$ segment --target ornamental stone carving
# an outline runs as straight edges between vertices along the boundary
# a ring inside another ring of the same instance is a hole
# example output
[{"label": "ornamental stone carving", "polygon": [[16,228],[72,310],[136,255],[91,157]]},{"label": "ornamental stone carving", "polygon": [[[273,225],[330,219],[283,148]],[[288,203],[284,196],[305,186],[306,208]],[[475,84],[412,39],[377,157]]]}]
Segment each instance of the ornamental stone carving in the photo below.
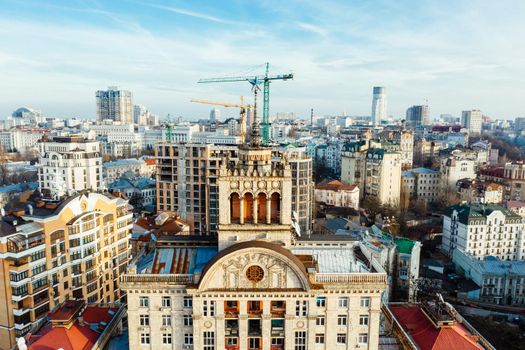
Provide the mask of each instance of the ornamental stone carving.
[{"label": "ornamental stone carving", "polygon": [[223,278],[224,288],[285,288],[287,280],[286,276],[288,268],[284,262],[270,255],[259,253],[246,253],[241,255],[234,257],[223,264],[223,269],[224,273]]}]

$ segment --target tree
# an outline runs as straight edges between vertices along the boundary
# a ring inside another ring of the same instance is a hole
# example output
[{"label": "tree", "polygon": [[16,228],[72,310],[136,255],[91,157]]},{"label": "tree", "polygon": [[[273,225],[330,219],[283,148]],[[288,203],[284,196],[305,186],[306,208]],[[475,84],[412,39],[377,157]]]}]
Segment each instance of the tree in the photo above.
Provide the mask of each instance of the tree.
[{"label": "tree", "polygon": [[377,214],[381,213],[381,204],[379,200],[376,196],[366,196],[363,201],[363,207],[368,214],[371,219],[374,220],[377,215]]}]

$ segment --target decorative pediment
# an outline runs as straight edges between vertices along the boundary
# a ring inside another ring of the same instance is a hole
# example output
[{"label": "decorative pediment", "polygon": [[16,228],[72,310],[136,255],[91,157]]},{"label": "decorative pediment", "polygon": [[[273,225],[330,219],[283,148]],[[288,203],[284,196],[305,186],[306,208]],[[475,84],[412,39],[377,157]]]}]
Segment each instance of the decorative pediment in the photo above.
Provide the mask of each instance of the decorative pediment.
[{"label": "decorative pediment", "polygon": [[307,289],[309,285],[307,277],[301,269],[297,266],[297,262],[293,261],[287,257],[269,249],[243,249],[231,253],[215,262],[205,273],[202,278],[199,288],[201,290],[240,289],[238,290],[257,289]]}]

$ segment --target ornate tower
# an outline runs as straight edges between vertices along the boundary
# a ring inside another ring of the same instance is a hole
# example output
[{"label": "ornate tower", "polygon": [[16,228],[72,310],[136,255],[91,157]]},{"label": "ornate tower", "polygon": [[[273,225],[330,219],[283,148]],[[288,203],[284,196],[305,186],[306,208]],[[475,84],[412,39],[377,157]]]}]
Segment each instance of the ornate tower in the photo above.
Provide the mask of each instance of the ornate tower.
[{"label": "ornate tower", "polygon": [[254,120],[251,130],[251,143],[240,146],[238,159],[225,162],[220,170],[218,179],[219,195],[219,251],[241,241],[260,240],[278,243],[287,246],[291,244],[291,168],[284,156],[278,161],[272,161],[272,148],[262,145],[257,116],[254,107]]}]

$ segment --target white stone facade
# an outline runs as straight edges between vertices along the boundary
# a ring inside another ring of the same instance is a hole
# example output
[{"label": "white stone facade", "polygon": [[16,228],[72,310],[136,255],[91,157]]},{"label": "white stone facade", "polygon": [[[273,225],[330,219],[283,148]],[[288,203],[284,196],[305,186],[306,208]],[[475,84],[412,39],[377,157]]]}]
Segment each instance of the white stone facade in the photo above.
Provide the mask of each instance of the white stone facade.
[{"label": "white stone facade", "polygon": [[102,171],[102,160],[100,152],[100,145],[97,141],[87,140],[79,136],[71,136],[69,137],[56,137],[49,141],[42,141],[38,143],[40,154],[38,165],[38,176],[39,188],[41,192],[53,197],[57,196],[61,196],[89,189],[95,191],[101,189]]},{"label": "white stone facade", "polygon": [[443,236],[442,249],[451,256],[453,249],[459,249],[481,260],[487,256],[495,256],[502,260],[521,260],[525,255],[524,225],[520,216],[510,210],[497,205],[469,204],[471,205],[457,205],[449,208],[443,217]]}]

